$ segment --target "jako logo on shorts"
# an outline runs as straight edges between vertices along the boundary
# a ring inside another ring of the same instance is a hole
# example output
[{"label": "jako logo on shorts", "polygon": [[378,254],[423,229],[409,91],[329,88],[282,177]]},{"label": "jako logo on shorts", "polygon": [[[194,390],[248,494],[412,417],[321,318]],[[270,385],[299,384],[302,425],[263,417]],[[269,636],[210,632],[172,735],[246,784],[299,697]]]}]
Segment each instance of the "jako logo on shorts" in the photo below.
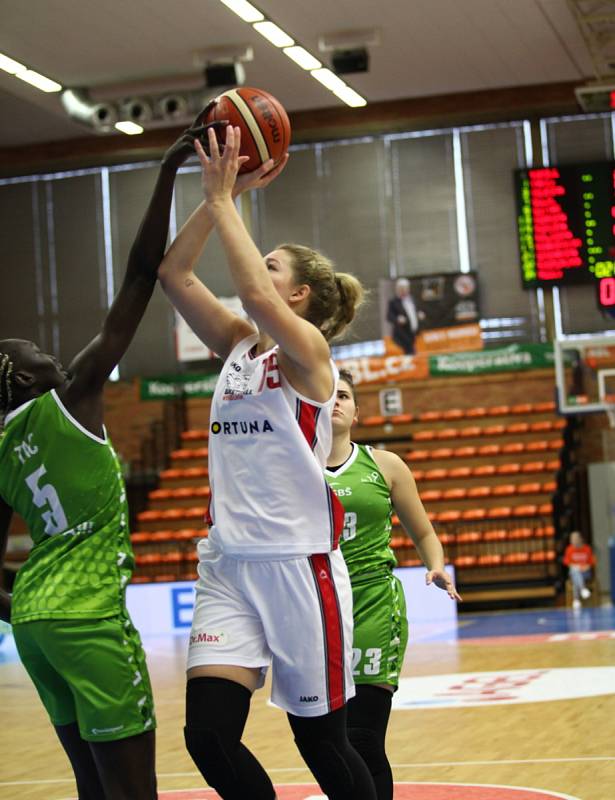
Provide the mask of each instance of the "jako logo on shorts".
[{"label": "jako logo on shorts", "polygon": [[241,421],[225,422],[221,423],[215,420],[211,425],[211,431],[213,434],[234,435],[247,435],[265,433],[275,431],[269,421],[266,419],[264,420]]}]

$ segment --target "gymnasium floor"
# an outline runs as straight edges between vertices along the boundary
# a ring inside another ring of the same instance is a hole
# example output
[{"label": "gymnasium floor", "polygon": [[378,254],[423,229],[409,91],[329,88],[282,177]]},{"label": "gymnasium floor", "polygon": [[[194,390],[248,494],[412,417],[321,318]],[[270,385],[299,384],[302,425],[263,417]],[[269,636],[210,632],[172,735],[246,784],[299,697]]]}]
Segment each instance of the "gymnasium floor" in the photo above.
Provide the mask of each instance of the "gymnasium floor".
[{"label": "gymnasium floor", "polygon": [[[615,609],[608,606],[573,611],[557,609],[461,615],[456,627],[416,630],[407,658],[389,729],[388,747],[396,780],[395,800],[546,800],[553,797],[583,800],[614,800],[615,792]],[[68,800],[75,797],[70,772],[34,691],[16,657],[10,636],[0,646],[0,705],[2,709],[0,799]],[[158,768],[160,797],[179,800],[217,797],[203,785],[183,747],[182,731],[185,636],[151,637],[145,641],[157,700],[158,722]],[[245,739],[279,785],[279,800],[320,800],[322,794],[312,783],[293,744],[284,714],[267,704],[267,686],[254,699]]]}]

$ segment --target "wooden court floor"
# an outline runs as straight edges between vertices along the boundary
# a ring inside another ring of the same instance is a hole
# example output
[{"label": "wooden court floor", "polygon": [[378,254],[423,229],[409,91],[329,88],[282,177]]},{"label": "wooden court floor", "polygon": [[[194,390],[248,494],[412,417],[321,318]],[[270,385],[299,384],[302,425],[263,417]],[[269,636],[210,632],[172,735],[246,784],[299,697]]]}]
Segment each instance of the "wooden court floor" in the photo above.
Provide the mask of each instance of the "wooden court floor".
[{"label": "wooden court floor", "polygon": [[[615,688],[610,693],[584,698],[471,708],[431,708],[393,711],[389,730],[388,749],[397,781],[494,784],[539,788],[585,800],[615,800]],[[2,724],[0,728],[0,799],[5,800],[67,800],[75,797],[70,770],[34,690],[17,659],[5,656],[0,646],[0,702]],[[404,668],[404,677],[506,670],[615,666],[615,637],[584,635],[540,640],[531,637],[505,638],[498,637],[410,644]],[[157,764],[160,791],[204,786],[185,750],[182,737],[185,637],[162,637],[145,641],[157,704],[158,727]],[[268,685],[254,697],[245,740],[270,773],[275,783],[311,782],[295,748],[283,713],[267,704]],[[450,795],[461,800],[463,792]]]}]

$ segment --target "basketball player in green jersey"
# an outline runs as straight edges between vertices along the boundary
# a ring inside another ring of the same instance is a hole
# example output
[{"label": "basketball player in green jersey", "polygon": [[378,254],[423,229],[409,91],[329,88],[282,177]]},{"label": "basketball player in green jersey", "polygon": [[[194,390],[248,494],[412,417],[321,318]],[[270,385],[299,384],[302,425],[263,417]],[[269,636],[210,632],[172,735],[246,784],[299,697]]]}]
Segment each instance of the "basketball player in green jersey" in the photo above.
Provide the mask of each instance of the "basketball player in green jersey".
[{"label": "basketball player in green jersey", "polygon": [[153,195],[129,255],[125,277],[100,332],[65,371],[54,357],[42,353],[34,343],[18,339],[0,340],[0,558],[4,556],[9,521],[14,510],[26,520],[35,546],[16,577],[12,599],[5,591],[0,594],[0,617],[12,623],[17,649],[49,715],[74,770],[80,800],[152,800],[157,797],[154,757],[155,721],[151,689],[143,649],[125,608],[125,592],[134,564],[129,535],[126,496],[119,464],[103,425],[103,388],[108,376],[127,350],[154,289],[166,242],[175,172],[194,150],[193,140],[206,129],[193,126],[165,153]]},{"label": "basketball player in green jersey", "polygon": [[445,571],[443,550],[420,500],[412,474],[406,465],[396,454],[353,443],[350,436],[352,425],[359,419],[351,373],[342,369],[337,390],[337,400],[332,414],[333,444],[326,471],[327,480],[344,506],[345,516],[341,547],[349,571],[353,594],[354,635],[353,642],[353,674],[357,691],[348,704],[348,732],[351,743],[362,756],[374,778],[378,800],[393,800],[393,777],[385,750],[385,738],[393,693],[397,688],[408,637],[405,599],[401,582],[391,572],[397,561],[390,547],[392,510],[396,511],[406,531],[410,534],[427,569],[426,583],[435,585],[447,592],[451,599],[461,600],[450,577]]}]

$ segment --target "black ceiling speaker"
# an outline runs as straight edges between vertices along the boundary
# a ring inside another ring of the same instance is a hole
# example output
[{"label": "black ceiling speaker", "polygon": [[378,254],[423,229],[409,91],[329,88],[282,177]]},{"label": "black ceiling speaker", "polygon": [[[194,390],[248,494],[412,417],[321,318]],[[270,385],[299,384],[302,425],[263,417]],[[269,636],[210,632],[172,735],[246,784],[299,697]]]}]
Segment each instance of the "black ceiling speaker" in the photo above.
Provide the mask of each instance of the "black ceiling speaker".
[{"label": "black ceiling speaker", "polygon": [[332,54],[332,69],[337,75],[363,72],[367,72],[369,68],[369,54],[367,49],[363,47],[358,48],[334,50]]}]

